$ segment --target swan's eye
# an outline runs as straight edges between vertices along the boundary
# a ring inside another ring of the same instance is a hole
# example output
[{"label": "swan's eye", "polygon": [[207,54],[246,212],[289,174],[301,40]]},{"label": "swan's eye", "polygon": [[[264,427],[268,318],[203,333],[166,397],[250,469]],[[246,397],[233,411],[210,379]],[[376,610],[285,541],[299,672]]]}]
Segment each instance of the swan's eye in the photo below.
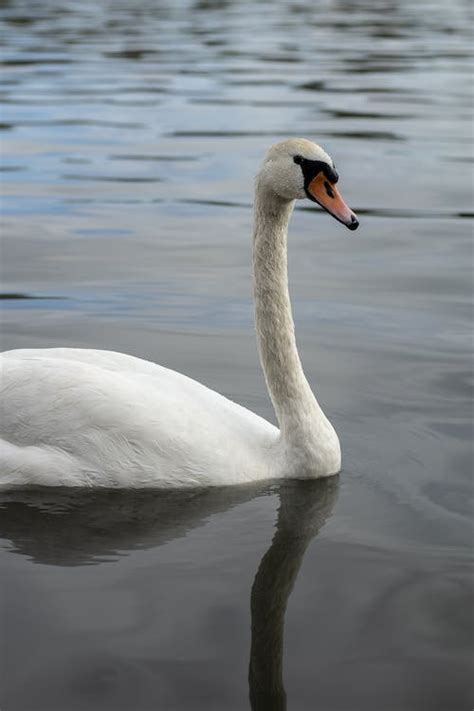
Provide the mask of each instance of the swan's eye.
[{"label": "swan's eye", "polygon": [[295,155],[293,158],[294,163],[301,165],[302,164],[304,159],[303,158],[301,155]]}]

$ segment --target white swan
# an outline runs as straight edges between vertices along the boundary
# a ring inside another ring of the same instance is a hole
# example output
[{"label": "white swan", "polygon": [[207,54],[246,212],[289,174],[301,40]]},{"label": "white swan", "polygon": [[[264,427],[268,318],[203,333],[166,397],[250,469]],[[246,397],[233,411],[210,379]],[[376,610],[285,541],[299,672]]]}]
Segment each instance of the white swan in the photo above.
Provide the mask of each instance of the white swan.
[{"label": "white swan", "polygon": [[305,139],[290,139],[270,147],[256,179],[254,245],[254,283],[256,330],[261,362],[280,428],[182,374],[138,358],[114,352],[79,349],[52,349],[16,350],[2,354],[1,395],[0,485],[23,485],[133,487],[171,487],[234,484],[275,477],[323,477],[339,472],[341,460],[339,439],[314,396],[305,377],[297,351],[287,281],[287,228],[295,200],[307,197],[316,202],[351,229],[356,229],[359,222],[340,196],[335,185],[338,177],[331,159],[321,147]]}]

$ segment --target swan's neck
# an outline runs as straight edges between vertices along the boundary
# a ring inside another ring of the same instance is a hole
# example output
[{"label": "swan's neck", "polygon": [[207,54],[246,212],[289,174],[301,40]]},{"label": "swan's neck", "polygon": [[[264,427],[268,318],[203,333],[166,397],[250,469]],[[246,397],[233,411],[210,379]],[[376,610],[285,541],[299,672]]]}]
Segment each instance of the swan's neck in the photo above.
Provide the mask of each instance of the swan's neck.
[{"label": "swan's neck", "polygon": [[[283,200],[273,192],[261,187],[257,182],[255,201],[254,256],[254,285],[256,332],[260,356],[268,388],[279,423],[284,442],[294,455],[307,454],[325,458],[325,449],[336,448],[340,455],[337,437],[313,394],[303,371],[297,348],[288,287],[287,262],[287,233],[289,221],[295,202]],[[332,468],[332,463],[326,464],[322,462],[322,469]]]}]

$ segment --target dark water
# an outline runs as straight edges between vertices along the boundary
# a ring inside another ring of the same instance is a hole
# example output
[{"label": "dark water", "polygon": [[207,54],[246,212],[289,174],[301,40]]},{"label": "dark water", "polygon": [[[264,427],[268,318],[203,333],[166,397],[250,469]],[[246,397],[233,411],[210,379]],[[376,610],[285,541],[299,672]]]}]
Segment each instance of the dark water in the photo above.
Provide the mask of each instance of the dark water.
[{"label": "dark water", "polygon": [[321,142],[338,164],[343,194],[362,220],[355,236],[310,205],[298,207],[290,229],[290,276],[299,341],[305,369],[342,439],[345,466],[340,477],[325,483],[271,485],[187,493],[34,492],[3,496],[0,511],[3,624],[3,711],[171,711],[263,709],[297,711],[468,711],[473,707],[469,653],[472,641],[469,565],[471,550],[471,367],[472,165],[470,3],[387,1],[278,2],[22,1],[2,2],[4,48],[2,58],[3,293],[19,297],[2,300],[2,347],[76,345],[125,351],[179,369],[273,419],[254,345],[250,279],[252,177],[267,145],[280,138],[299,134]]}]

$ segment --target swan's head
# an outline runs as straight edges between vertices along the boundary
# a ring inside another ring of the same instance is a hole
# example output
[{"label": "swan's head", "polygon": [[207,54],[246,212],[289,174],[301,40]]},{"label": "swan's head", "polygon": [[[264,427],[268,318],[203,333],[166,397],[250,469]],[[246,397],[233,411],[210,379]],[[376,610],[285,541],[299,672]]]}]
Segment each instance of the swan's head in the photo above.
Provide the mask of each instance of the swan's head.
[{"label": "swan's head", "polygon": [[320,146],[306,139],[296,138],[286,140],[273,145],[268,151],[257,177],[257,184],[275,193],[284,200],[291,200],[308,198],[317,203],[339,221],[353,231],[360,225],[356,216],[343,200],[336,186],[339,177],[331,158]]}]

